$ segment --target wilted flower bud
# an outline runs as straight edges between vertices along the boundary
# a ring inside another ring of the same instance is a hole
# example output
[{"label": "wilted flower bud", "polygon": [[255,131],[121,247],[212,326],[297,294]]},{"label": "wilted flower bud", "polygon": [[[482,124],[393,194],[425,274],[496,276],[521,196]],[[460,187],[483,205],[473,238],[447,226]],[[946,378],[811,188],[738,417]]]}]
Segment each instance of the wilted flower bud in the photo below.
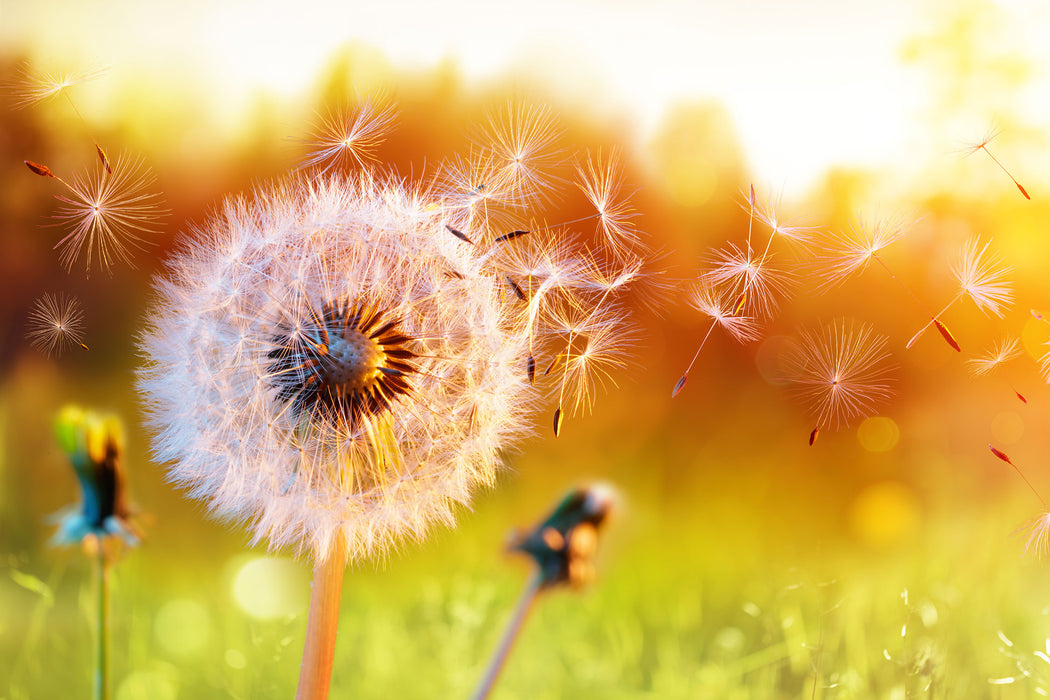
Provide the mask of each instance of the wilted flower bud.
[{"label": "wilted flower bud", "polygon": [[594,557],[596,553],[597,533],[611,512],[614,500],[611,491],[604,487],[587,487],[574,490],[566,495],[547,518],[530,530],[518,536],[510,548],[524,552],[533,558],[539,569],[542,587],[549,587],[565,583],[578,587],[594,579]]},{"label": "wilted flower bud", "polygon": [[63,544],[82,542],[91,535],[100,539],[108,535],[119,537],[126,545],[135,546],[139,541],[139,533],[131,521],[122,462],[124,447],[124,432],[119,418],[112,414],[100,414],[67,404],[59,413],[55,423],[56,437],[62,449],[69,457],[81,487],[82,501],[80,507],[62,516],[53,542]]}]

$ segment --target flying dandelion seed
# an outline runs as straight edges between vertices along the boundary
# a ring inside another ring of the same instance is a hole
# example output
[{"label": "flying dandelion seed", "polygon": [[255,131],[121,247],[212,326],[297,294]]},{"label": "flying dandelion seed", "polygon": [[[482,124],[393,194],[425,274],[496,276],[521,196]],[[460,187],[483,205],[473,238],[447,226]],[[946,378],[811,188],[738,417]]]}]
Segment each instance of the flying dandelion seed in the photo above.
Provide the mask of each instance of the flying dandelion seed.
[{"label": "flying dandelion seed", "polygon": [[300,167],[304,169],[318,169],[318,176],[335,167],[345,167],[354,163],[360,167],[375,159],[375,150],[389,131],[396,115],[395,105],[384,105],[381,99],[363,101],[355,107],[329,113],[314,126],[313,132],[306,142],[310,150]]},{"label": "flying dandelion seed", "polygon": [[594,158],[589,155],[576,165],[578,179],[577,184],[596,211],[600,230],[611,249],[617,252],[633,249],[640,240],[638,230],[633,226],[632,221],[636,214],[623,192],[623,172],[616,151],[604,157],[600,152]]},{"label": "flying dandelion seed", "polygon": [[1021,535],[1025,537],[1025,544],[1022,555],[1026,555],[1031,551],[1036,553],[1039,558],[1050,551],[1050,507],[1022,471],[1010,458],[1007,454],[989,444],[989,449],[996,458],[1011,466],[1025,483],[1039,501],[1043,508],[1043,512],[1034,519],[1014,532],[1015,535]]},{"label": "flying dandelion seed", "polygon": [[811,446],[823,428],[836,428],[846,425],[857,417],[869,415],[877,404],[891,398],[887,343],[887,339],[875,333],[871,326],[850,320],[839,320],[818,331],[802,331],[798,340],[789,347],[784,358],[786,377],[794,386],[794,393],[810,409],[816,420],[816,425],[810,436]]},{"label": "flying dandelion seed", "polygon": [[563,132],[557,124],[549,107],[511,103],[489,115],[488,124],[473,138],[483,159],[491,163],[494,169],[489,181],[491,186],[516,193],[526,204],[551,203],[555,191],[553,186],[560,183],[552,174],[554,167],[560,163],[563,156],[558,144]]},{"label": "flying dandelion seed", "polygon": [[926,330],[932,324],[958,301],[964,297],[969,297],[982,312],[1002,318],[1005,310],[1013,301],[1013,292],[1010,283],[1004,279],[1013,269],[1002,264],[998,253],[987,254],[990,241],[982,246],[979,238],[973,238],[964,245],[956,261],[952,264],[951,269],[959,285],[959,292],[922,328],[907,343],[906,348],[910,348]]},{"label": "flying dandelion seed", "polygon": [[1032,199],[1026,190],[1013,176],[1006,168],[987,148],[988,144],[999,135],[999,130],[992,130],[981,141],[968,145],[963,150],[967,156],[982,149],[1011,180],[1024,197],[1029,200]]},{"label": "flying dandelion seed", "polygon": [[879,255],[880,251],[910,233],[910,227],[903,224],[898,220],[881,219],[859,228],[850,227],[850,233],[834,236],[831,244],[819,258],[817,264],[826,277],[825,288],[835,286],[851,276],[866,270],[872,260],[876,261],[885,271],[918,305],[948,345],[960,353],[961,347],[951,332],[904,283],[886,264]]},{"label": "flying dandelion seed", "polygon": [[[1018,357],[1022,354],[1019,340],[1015,338],[1005,338],[996,342],[990,350],[983,354],[968,360],[966,363],[974,377],[989,374],[997,369],[1003,364]],[[1011,385],[1011,389],[1022,403],[1027,404],[1027,399]]]},{"label": "flying dandelion seed", "polygon": [[747,253],[731,243],[715,252],[712,258],[712,266],[702,274],[708,279],[712,286],[733,290],[741,290],[737,296],[738,303],[734,305],[734,315],[740,315],[746,307],[755,317],[768,318],[772,316],[781,300],[788,295],[792,279],[791,274],[772,265],[772,257],[768,252],[759,257],[752,253]]},{"label": "flying dandelion seed", "polygon": [[78,345],[84,349],[89,349],[82,341],[84,332],[83,311],[78,299],[64,294],[53,295],[46,293],[37,300],[29,317],[29,329],[26,336],[32,346],[43,352],[49,357],[60,355],[67,346]]},{"label": "flying dandelion seed", "polygon": [[[70,97],[68,89],[73,86],[96,78],[104,74],[107,69],[96,69],[73,73],[59,73],[35,72],[29,65],[22,67],[21,76],[8,86],[8,91],[12,96],[12,104],[17,109],[47,100],[60,94],[65,96],[69,105],[86,130],[90,133],[90,129],[86,120]],[[108,172],[112,171],[111,163],[105,151],[97,141],[92,139],[101,164]]]},{"label": "flying dandelion seed", "polygon": [[756,319],[735,314],[740,302],[737,298],[730,299],[725,291],[714,287],[706,277],[701,276],[694,285],[691,293],[690,304],[711,320],[707,330],[683,375],[678,379],[672,391],[672,398],[678,395],[684,388],[690,373],[712,333],[715,327],[721,327],[732,337],[739,342],[748,342],[757,338],[759,333]]},{"label": "flying dandelion seed", "polygon": [[83,257],[87,274],[91,272],[93,263],[108,271],[117,260],[132,266],[132,251],[144,249],[151,242],[146,236],[156,233],[159,219],[166,213],[160,206],[160,195],[147,190],[156,180],[140,159],[123,155],[118,158],[111,171],[103,166],[84,176],[76,176],[69,182],[49,172],[49,176],[65,185],[69,195],[55,195],[63,204],[55,211],[56,226],[67,228],[69,232],[54,247],[60,250],[60,262],[70,271],[78,259]]},{"label": "flying dandelion seed", "polygon": [[1025,540],[1022,556],[1033,553],[1040,559],[1050,553],[1050,511],[1044,511],[1013,533],[1018,536],[1023,536]]},{"label": "flying dandelion seed", "polygon": [[989,449],[995,457],[1009,465],[1013,468],[1026,484],[1043,506],[1046,509],[1050,510],[1050,506],[1047,506],[1046,502],[1021,470],[1010,458],[1007,454],[989,444]]},{"label": "flying dandelion seed", "polygon": [[[788,223],[782,220],[777,213],[780,205],[779,201],[768,201],[763,205],[756,199],[752,185],[747,200],[747,204],[744,208],[749,211],[750,215],[769,229],[770,234],[765,247],[765,253],[769,253],[771,241],[775,238],[780,238],[801,247],[809,247],[813,242],[813,231],[811,227]],[[750,246],[750,234],[748,240]]]},{"label": "flying dandelion seed", "polygon": [[65,94],[69,87],[95,79],[106,73],[107,69],[94,69],[77,72],[49,72],[37,70],[26,64],[21,70],[19,77],[5,87],[11,98],[12,107],[21,108],[47,100],[60,94]]},{"label": "flying dandelion seed", "polygon": [[[700,343],[686,370],[673,387],[672,398],[682,391],[695,364],[715,325],[721,325],[740,341],[751,340],[758,336],[757,317],[771,317],[780,298],[787,296],[791,275],[771,265],[772,256],[770,249],[773,239],[779,235],[801,244],[809,243],[804,228],[784,225],[778,222],[773,206],[758,208],[753,184],[748,195],[749,222],[745,251],[731,243],[714,254],[712,268],[701,273],[691,301],[693,306],[713,320]],[[752,244],[753,225],[756,217],[771,230],[762,253],[756,256]]]}]

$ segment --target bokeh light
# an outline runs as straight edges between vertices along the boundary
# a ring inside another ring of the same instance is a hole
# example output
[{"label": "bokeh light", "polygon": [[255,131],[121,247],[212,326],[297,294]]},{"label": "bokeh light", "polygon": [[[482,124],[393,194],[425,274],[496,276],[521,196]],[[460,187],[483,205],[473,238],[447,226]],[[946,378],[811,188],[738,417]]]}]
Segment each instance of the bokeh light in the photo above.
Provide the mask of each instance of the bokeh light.
[{"label": "bokeh light", "polygon": [[896,447],[900,437],[900,431],[896,422],[891,418],[884,416],[873,416],[863,420],[857,428],[857,440],[863,448],[871,452],[887,452]]},{"label": "bokeh light", "polygon": [[120,682],[115,695],[115,700],[175,700],[179,697],[177,684],[173,678],[174,674],[173,669],[163,670],[151,670],[147,669],[134,671]]},{"label": "bokeh light", "polygon": [[850,525],[852,534],[862,543],[873,548],[883,548],[899,543],[904,539],[915,534],[921,521],[920,505],[913,491],[903,483],[887,481],[868,485],[857,494],[850,508]]},{"label": "bokeh light", "polygon": [[169,601],[157,610],[154,622],[154,635],[156,642],[168,652],[177,656],[194,656],[206,648],[211,632],[211,621],[207,611],[198,601],[187,599]]},{"label": "bokeh light", "polygon": [[309,576],[304,567],[290,559],[275,557],[255,557],[236,565],[231,585],[231,594],[235,602],[244,612],[258,619],[268,619],[284,617],[302,612],[307,606]]}]

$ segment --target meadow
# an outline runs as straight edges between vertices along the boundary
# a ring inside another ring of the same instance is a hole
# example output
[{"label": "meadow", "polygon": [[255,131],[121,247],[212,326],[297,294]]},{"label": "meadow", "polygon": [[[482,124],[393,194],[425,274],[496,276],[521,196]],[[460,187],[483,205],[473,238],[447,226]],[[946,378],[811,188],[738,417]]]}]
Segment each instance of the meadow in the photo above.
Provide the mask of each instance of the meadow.
[{"label": "meadow", "polygon": [[[645,260],[642,281],[617,312],[610,362],[580,383],[579,411],[555,389],[539,407],[526,437],[501,453],[507,467],[454,513],[458,524],[351,561],[344,575],[331,697],[468,698],[530,573],[529,559],[507,546],[574,486],[604,484],[617,495],[612,515],[601,531],[593,582],[541,592],[491,696],[495,698],[1027,698],[1050,694],[1050,623],[1045,456],[1049,447],[1048,340],[1047,177],[1030,164],[1045,152],[1045,133],[1001,118],[997,137],[894,169],[832,168],[808,194],[785,200],[775,187],[754,181],[730,119],[715,100],[677,104],[650,143],[637,143],[630,123],[528,85],[474,85],[449,68],[400,73],[358,46],[323,70],[305,104],[262,96],[255,118],[233,138],[206,136],[187,114],[208,102],[182,107],[182,124],[169,101],[140,98],[119,82],[119,67],[67,90],[84,112],[60,99],[0,107],[3,275],[0,418],[0,700],[89,696],[93,687],[97,614],[94,560],[79,546],[55,546],[56,513],[78,503],[76,479],[54,429],[55,416],[69,402],[120,414],[128,439],[122,458],[141,542],[114,561],[110,572],[109,683],[114,700],[289,697],[297,685],[310,590],[311,546],[250,546],[246,528],[213,517],[167,478],[170,467],[154,460],[136,373],[144,362],[143,335],[157,301],[152,283],[180,241],[221,211],[221,199],[327,160],[307,134],[316,117],[373,91],[398,104],[393,128],[337,169],[387,168],[408,180],[478,145],[478,133],[516,103],[548,105],[558,128],[551,130],[554,219],[499,219],[504,230],[584,223],[581,239],[589,255],[623,225],[623,246]],[[143,244],[107,261],[84,249],[61,248],[54,173],[78,172],[142,151],[164,200]],[[75,294],[84,311],[84,333],[52,356],[25,334],[42,293]],[[579,155],[616,152],[623,178],[589,174],[610,188],[575,186],[588,172]],[[589,366],[571,343],[585,333],[566,321],[569,345],[528,367]],[[829,328],[872,329],[878,340],[843,349],[820,334]],[[5,58],[0,83],[17,85],[29,69],[23,56]],[[932,140],[950,101],[926,114]],[[811,366],[822,351],[830,355],[831,380]],[[513,294],[526,303],[535,290],[508,277]],[[113,77],[119,89],[91,91]]]}]

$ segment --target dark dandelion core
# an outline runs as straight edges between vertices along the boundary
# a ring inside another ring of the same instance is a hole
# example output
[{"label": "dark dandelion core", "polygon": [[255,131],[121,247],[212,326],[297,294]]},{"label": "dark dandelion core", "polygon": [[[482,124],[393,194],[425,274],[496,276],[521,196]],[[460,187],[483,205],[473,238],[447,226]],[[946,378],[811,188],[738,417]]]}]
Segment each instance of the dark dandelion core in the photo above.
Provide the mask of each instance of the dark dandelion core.
[{"label": "dark dandelion core", "polygon": [[342,302],[335,302],[325,306],[321,313],[311,310],[308,317],[295,327],[284,325],[273,340],[275,347],[269,352],[268,381],[277,391],[277,400],[291,404],[291,410],[297,418],[306,417],[312,421],[358,428],[363,422],[388,410],[397,398],[410,392],[408,377],[416,368],[409,362],[418,355],[405,346],[411,339],[399,330],[397,321],[384,321],[380,310]]}]

